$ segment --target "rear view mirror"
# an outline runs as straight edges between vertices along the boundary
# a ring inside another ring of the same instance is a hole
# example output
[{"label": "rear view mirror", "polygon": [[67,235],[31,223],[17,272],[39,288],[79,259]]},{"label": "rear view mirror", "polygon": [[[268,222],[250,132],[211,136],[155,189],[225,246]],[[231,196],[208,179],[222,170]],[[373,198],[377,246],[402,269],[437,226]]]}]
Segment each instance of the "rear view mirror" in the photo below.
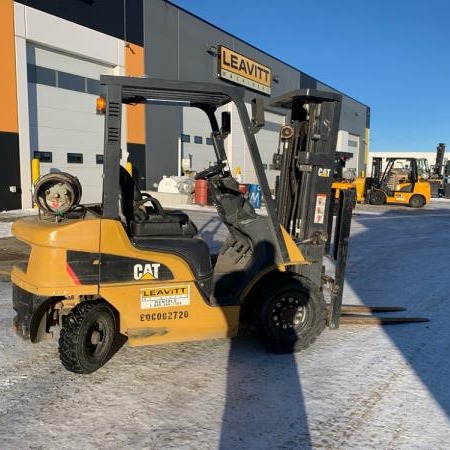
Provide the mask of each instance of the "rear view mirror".
[{"label": "rear view mirror", "polygon": [[227,111],[223,111],[225,112],[222,112],[221,121],[221,134],[226,135],[228,135],[231,131],[231,113]]},{"label": "rear view mirror", "polygon": [[252,111],[252,119],[253,133],[255,133],[259,131],[259,129],[265,125],[264,110],[264,103],[262,98],[258,97],[259,98],[255,98],[251,101]]}]

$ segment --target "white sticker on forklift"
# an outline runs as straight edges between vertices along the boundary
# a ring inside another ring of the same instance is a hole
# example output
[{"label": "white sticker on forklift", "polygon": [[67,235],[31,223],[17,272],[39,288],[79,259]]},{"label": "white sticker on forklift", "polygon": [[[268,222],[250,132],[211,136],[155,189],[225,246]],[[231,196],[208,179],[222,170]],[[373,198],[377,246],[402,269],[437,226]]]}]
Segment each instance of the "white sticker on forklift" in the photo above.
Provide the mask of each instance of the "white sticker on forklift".
[{"label": "white sticker on forklift", "polygon": [[314,218],[314,223],[324,223],[325,212],[326,202],[326,194],[317,194],[316,198],[316,202]]},{"label": "white sticker on forklift", "polygon": [[189,286],[185,286],[154,287],[141,289],[141,293],[140,297],[141,303],[141,309],[146,309],[170,307],[190,305],[190,299]]}]

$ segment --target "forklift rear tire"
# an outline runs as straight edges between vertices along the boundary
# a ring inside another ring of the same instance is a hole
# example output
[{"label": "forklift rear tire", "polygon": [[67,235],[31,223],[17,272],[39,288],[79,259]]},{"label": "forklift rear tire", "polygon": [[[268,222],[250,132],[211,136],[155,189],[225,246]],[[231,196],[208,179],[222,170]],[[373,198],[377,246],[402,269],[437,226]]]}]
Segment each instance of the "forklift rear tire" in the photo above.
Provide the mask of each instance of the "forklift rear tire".
[{"label": "forklift rear tire", "polygon": [[275,353],[291,353],[300,351],[312,344],[325,328],[326,322],[326,306],[322,293],[303,277],[288,274],[272,279],[271,283],[263,286],[259,291],[259,301],[255,302],[253,313],[253,326],[256,336],[267,349]]},{"label": "forklift rear tire", "polygon": [[423,206],[424,206],[425,202],[424,198],[420,195],[414,195],[410,198],[409,202],[409,206],[413,208],[419,208]]},{"label": "forklift rear tire", "polygon": [[382,191],[376,190],[372,190],[369,196],[369,203],[373,205],[382,205],[386,203],[386,196]]},{"label": "forklift rear tire", "polygon": [[60,359],[64,367],[72,372],[82,374],[88,374],[97,370],[107,362],[112,354],[112,350],[116,335],[116,322],[114,310],[104,301],[100,300],[96,301],[85,301],[75,306],[67,316],[60,333],[59,344],[59,349]]}]

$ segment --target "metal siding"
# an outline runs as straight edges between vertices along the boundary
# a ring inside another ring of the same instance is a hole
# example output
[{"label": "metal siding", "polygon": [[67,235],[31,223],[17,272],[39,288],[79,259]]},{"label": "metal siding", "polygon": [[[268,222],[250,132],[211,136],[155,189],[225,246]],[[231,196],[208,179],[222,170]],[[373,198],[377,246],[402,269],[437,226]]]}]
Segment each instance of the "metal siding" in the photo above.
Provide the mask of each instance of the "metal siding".
[{"label": "metal siding", "polygon": [[302,72],[300,72],[300,86],[303,90],[303,88],[310,89],[317,89],[317,80],[310,76]]},{"label": "metal siding", "polygon": [[217,81],[217,58],[206,51],[211,45],[216,48],[220,44],[227,46],[233,46],[233,40],[228,36],[211,26],[180,10],[179,15],[179,79],[194,81],[202,81],[206,82]]},{"label": "metal siding", "polygon": [[146,190],[146,172],[145,149],[145,144],[127,143],[127,150],[129,154],[128,160],[132,165],[132,175],[141,190]]},{"label": "metal siding", "polygon": [[[144,15],[145,26],[144,31],[145,71],[150,77],[159,78],[178,79],[178,8],[161,1],[150,0],[145,2]],[[178,138],[182,132],[182,111],[175,108],[151,106],[146,106],[146,144],[147,148],[146,161],[146,189],[156,189],[162,175],[170,176],[177,174],[178,164]]]},{"label": "metal siding", "polygon": [[178,79],[178,9],[161,1],[150,0],[145,3],[144,16],[145,30],[144,28],[145,70],[148,75],[155,78],[159,78]]},{"label": "metal siding", "polygon": [[182,112],[181,108],[165,106],[167,107],[148,105],[146,112],[147,134],[146,176],[147,177],[146,184],[147,189],[155,189],[161,180],[163,175],[169,176],[177,174],[178,168],[178,139],[181,135],[182,131]]},{"label": "metal siding", "polygon": [[[143,0],[100,0],[91,1],[69,0],[59,1],[37,0],[15,0],[16,2],[64,19],[69,21],[120,39],[125,39],[130,42],[140,45],[143,45],[143,16],[142,12],[143,8]],[[125,22],[124,19],[124,5],[127,16]],[[126,24],[126,35],[124,32],[124,22]]]}]

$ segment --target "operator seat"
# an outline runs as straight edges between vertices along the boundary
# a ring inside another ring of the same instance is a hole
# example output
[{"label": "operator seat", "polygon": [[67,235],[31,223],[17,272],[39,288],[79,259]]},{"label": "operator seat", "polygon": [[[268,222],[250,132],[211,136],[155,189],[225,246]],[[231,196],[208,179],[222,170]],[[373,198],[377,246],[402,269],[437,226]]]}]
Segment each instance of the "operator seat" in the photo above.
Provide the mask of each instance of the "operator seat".
[{"label": "operator seat", "polygon": [[[185,213],[179,212],[168,212],[163,209],[159,201],[148,194],[141,193],[130,174],[121,166],[120,171],[120,185],[122,201],[122,212],[126,219],[128,233],[133,244],[138,248],[150,251],[175,255],[180,257],[188,263],[200,287],[208,294],[209,284],[208,280],[212,277],[212,267],[210,253],[208,245],[204,240],[194,237],[197,233],[197,228]],[[152,206],[144,206],[148,201]]]},{"label": "operator seat", "polygon": [[[145,193],[141,193],[134,180],[128,172],[120,165],[120,174],[119,178],[121,195],[121,205],[122,213],[125,218],[128,232],[131,237],[189,237],[191,238],[197,234],[197,229],[194,223],[189,219],[188,215],[182,212],[176,211],[169,212],[164,210],[158,200],[150,195]],[[146,206],[147,203],[152,206]]]}]

